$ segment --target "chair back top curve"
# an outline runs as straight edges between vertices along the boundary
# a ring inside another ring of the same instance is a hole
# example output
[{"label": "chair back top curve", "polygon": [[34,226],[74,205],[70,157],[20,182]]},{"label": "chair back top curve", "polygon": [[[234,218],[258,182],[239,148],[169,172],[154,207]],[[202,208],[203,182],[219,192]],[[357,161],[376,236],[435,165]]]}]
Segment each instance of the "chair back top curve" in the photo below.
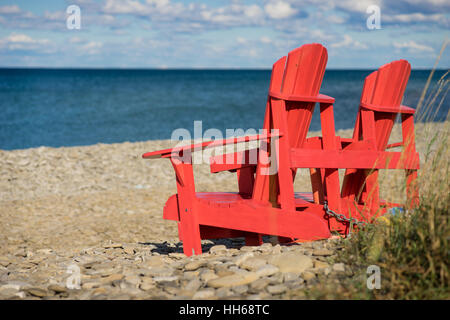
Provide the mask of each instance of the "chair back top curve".
[{"label": "chair back top curve", "polygon": [[[411,71],[411,67],[408,61],[404,60],[397,60],[382,66],[376,71],[367,76],[365,80],[361,98],[361,102],[384,107],[400,107],[406,87]],[[397,113],[387,112],[382,112],[374,111],[375,125],[375,132],[377,148],[382,151],[386,148],[395,120]]]},{"label": "chair back top curve", "polygon": [[[325,47],[317,43],[304,45],[291,51],[288,55],[280,59],[273,65],[270,86],[270,91],[293,95],[316,96],[319,92],[322,82],[328,57],[327,51]],[[314,109],[315,103],[309,102],[286,102],[289,141],[291,147],[301,147],[306,138]]]},{"label": "chair back top curve", "polygon": [[401,103],[411,71],[411,67],[408,61],[404,60],[397,60],[382,66],[376,71],[375,71],[366,77],[361,98],[361,102],[390,107],[393,106],[399,106]]}]

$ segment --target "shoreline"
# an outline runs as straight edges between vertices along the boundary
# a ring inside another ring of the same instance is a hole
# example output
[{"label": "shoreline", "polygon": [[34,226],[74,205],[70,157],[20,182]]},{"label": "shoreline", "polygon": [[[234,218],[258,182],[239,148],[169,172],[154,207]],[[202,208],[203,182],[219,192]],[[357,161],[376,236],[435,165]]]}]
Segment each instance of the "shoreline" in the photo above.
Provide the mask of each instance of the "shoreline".
[{"label": "shoreline", "polygon": [[[98,142],[93,144],[77,145],[69,146],[65,145],[56,147],[44,145],[31,147],[27,148],[7,149],[0,149],[0,154],[4,152],[23,151],[33,149],[41,149],[39,148],[48,149],[57,149],[76,148],[80,148],[96,146],[111,146],[123,144],[144,144],[154,142],[158,144],[167,145],[168,142],[171,142],[171,139],[167,138],[168,139],[154,139],[134,141],[110,142],[112,143]],[[350,138],[354,128],[352,127],[350,128],[336,129],[336,135],[347,138]],[[446,120],[440,121],[434,121],[414,123],[416,127],[427,126],[435,124],[438,124],[438,126],[441,126],[448,121]],[[321,131],[319,130],[308,132],[308,137],[321,135]],[[398,127],[397,123],[394,127]]]}]

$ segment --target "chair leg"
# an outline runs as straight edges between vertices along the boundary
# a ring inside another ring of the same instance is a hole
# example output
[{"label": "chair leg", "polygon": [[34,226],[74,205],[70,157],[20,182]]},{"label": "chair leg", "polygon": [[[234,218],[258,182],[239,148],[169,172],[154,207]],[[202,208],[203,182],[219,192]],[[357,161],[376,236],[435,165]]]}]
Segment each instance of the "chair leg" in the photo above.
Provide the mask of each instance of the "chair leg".
[{"label": "chair leg", "polygon": [[193,212],[187,211],[183,213],[180,212],[181,220],[180,225],[182,242],[183,244],[183,251],[186,256],[197,255],[202,254],[201,240],[200,235],[200,229],[198,224],[193,217]]},{"label": "chair leg", "polygon": [[245,242],[246,246],[258,246],[262,244],[263,243],[262,239],[262,235],[257,233],[251,233],[245,236]]},{"label": "chair leg", "polygon": [[179,227],[180,237],[183,243],[183,251],[186,256],[190,256],[194,254],[202,254],[200,230],[200,227],[197,220],[197,214],[195,208],[195,190],[192,164],[171,160],[172,164],[175,170],[176,176],[178,196],[178,204],[180,220]]},{"label": "chair leg", "polygon": [[380,207],[379,194],[378,171],[379,170],[366,170],[366,192],[367,190],[365,202],[368,209],[370,213],[369,219],[375,218],[378,213]]},{"label": "chair leg", "polygon": [[406,190],[407,202],[410,209],[418,207],[419,203],[419,192],[417,182],[417,170],[406,170]]}]

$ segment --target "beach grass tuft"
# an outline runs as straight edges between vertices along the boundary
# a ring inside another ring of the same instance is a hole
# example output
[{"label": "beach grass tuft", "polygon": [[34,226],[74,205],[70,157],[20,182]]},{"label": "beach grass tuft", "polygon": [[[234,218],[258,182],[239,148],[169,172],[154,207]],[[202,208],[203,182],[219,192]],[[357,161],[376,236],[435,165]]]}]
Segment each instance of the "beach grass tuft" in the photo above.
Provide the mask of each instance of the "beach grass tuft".
[{"label": "beach grass tuft", "polygon": [[[434,117],[443,103],[449,88],[449,71],[437,81],[433,89],[427,92],[430,87],[431,74],[422,94],[417,110],[416,123],[421,121],[420,132],[416,129],[416,137],[426,141],[426,148],[421,153],[421,166],[418,177],[418,184],[420,192],[420,205],[414,209],[407,209],[401,213],[389,214],[346,239],[342,239],[343,248],[337,260],[346,264],[354,275],[330,282],[329,279],[324,279],[320,286],[308,292],[309,297],[315,299],[450,299],[449,252],[448,242],[450,237],[449,220],[450,189],[449,172],[449,135],[450,123],[449,112],[441,130],[435,130]],[[372,265],[378,266],[380,270],[380,287],[369,289],[367,283],[369,276],[368,267]],[[389,183],[389,171],[383,177],[381,184],[398,183],[398,179],[392,179]],[[404,192],[404,188],[400,188],[398,192]],[[447,42],[442,46],[445,50]],[[397,197],[392,194],[386,196]]]}]

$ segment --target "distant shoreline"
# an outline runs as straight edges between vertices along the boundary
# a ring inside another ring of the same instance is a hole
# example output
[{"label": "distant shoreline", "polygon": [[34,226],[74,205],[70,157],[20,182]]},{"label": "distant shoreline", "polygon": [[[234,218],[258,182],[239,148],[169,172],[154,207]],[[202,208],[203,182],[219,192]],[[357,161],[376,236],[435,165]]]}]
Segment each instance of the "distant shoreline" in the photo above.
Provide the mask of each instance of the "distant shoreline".
[{"label": "distant shoreline", "polygon": [[[4,149],[0,148],[0,152],[17,152],[29,150],[33,150],[41,148],[54,149],[81,148],[88,148],[98,146],[102,146],[106,147],[111,146],[124,145],[128,144],[132,145],[136,145],[140,144],[145,145],[150,144],[163,145],[169,147],[176,142],[169,139],[149,139],[145,140],[133,141],[128,140],[115,142],[98,142],[93,144],[77,145],[50,146],[44,145],[27,148],[8,149]],[[344,129],[336,129],[336,135],[347,138],[351,138],[352,133],[354,128],[348,128]],[[415,124],[416,128],[416,136],[420,136],[420,132],[418,132],[418,127],[422,127],[432,123],[437,123],[441,124],[435,130],[439,129],[446,120],[441,121],[420,122]],[[308,132],[308,136],[321,136],[321,131],[314,130]],[[397,123],[394,128],[398,131],[396,137],[400,138],[400,127]],[[203,141],[209,141],[208,139]],[[147,151],[152,151],[150,150],[144,150]]]},{"label": "distant shoreline", "polygon": [[[85,70],[94,71],[163,71],[271,71],[270,68],[202,68],[138,68],[128,67],[124,68],[116,67],[80,67],[82,66],[74,67],[52,67],[32,66],[28,67],[22,66],[0,66],[0,70],[64,70],[62,71],[74,70],[87,71]],[[376,66],[375,68],[327,68],[326,71],[371,71],[376,70]],[[430,71],[434,68],[417,67],[419,68],[413,68],[412,71]],[[446,68],[442,68],[433,69],[436,71],[446,71],[450,69],[450,67]]]}]

